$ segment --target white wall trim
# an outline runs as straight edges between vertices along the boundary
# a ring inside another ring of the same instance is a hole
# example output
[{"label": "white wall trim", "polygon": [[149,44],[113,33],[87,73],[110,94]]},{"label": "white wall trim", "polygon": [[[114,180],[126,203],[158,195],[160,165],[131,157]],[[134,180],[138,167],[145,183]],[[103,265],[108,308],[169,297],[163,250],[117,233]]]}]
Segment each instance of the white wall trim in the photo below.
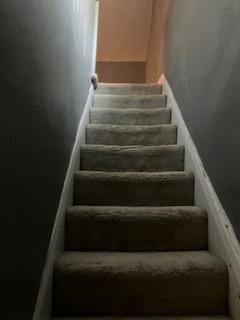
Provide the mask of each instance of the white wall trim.
[{"label": "white wall trim", "polygon": [[171,88],[164,74],[162,76],[160,81],[163,85],[163,94],[168,95],[168,103],[167,107],[172,109],[172,123],[178,125],[178,144],[181,144],[185,146],[185,170],[194,172],[195,176],[195,205],[206,208],[209,214],[209,251],[222,259],[227,263],[229,272],[229,310],[234,320],[240,320],[240,245],[237,239],[232,226],[222,205],[215,191],[205,170],[195,145],[183,119],[182,115]]},{"label": "white wall trim", "polygon": [[65,212],[68,207],[72,206],[73,201],[74,173],[79,170],[80,160],[80,146],[85,143],[85,128],[89,121],[89,110],[92,105],[93,88],[91,85],[89,92],[88,98],[80,121],[71,156],[67,172],[65,179],[57,213],[53,229],[46,260],[44,267],[37,300],[33,317],[33,320],[51,320],[52,306],[51,307],[52,298],[52,276],[54,263],[56,259],[64,250],[64,240],[65,218]]}]

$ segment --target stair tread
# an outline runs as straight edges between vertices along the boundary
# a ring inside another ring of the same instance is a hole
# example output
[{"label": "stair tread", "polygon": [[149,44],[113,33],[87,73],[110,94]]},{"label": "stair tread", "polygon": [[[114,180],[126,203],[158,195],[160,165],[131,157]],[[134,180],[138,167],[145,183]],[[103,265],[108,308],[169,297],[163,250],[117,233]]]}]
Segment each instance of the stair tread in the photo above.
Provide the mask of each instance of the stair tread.
[{"label": "stair tread", "polygon": [[139,83],[117,83],[103,82],[99,82],[98,85],[98,87],[105,87],[128,88],[142,88],[154,87],[161,88],[162,86],[161,84],[151,83],[147,84]]},{"label": "stair tread", "polygon": [[87,205],[113,205],[122,206],[126,205],[131,206],[163,206],[186,205],[193,205],[194,201],[194,175],[190,172],[132,172],[121,172],[79,171],[75,173],[74,204]]},{"label": "stair tread", "polygon": [[103,150],[107,152],[129,152],[127,151],[136,152],[145,152],[165,150],[175,150],[184,149],[184,146],[182,145],[171,145],[151,146],[126,146],[102,145],[97,145],[85,144],[81,146],[82,151],[83,150],[91,150],[91,149],[95,151],[103,151]]},{"label": "stair tread", "polygon": [[117,316],[174,315],[227,314],[227,293],[228,273],[226,264],[206,251],[189,251],[187,252],[69,252],[63,253],[56,262],[54,270],[54,289],[56,293],[54,303],[55,315],[113,315]]},{"label": "stair tread", "polygon": [[100,145],[83,145],[81,148],[81,153],[80,166],[81,170],[93,171],[130,172],[153,172],[176,171],[184,171],[184,146],[179,145],[145,146],[122,146]]},{"label": "stair tread", "polygon": [[88,179],[102,179],[111,180],[118,179],[127,180],[131,179],[142,180],[150,180],[155,181],[167,179],[193,179],[194,175],[192,172],[185,171],[183,172],[176,171],[176,172],[170,171],[172,172],[108,172],[88,171],[76,171],[75,176],[76,180],[85,178]]},{"label": "stair tread", "polygon": [[67,209],[67,215],[75,215],[82,214],[86,215],[86,219],[91,212],[93,218],[97,218],[99,216],[103,216],[107,218],[112,215],[127,217],[133,216],[136,220],[144,218],[144,219],[148,219],[152,218],[152,215],[155,219],[162,218],[171,219],[177,216],[178,218],[183,219],[190,217],[202,216],[206,217],[206,210],[202,208],[195,206],[182,206],[160,207],[139,207],[117,206],[73,206]]},{"label": "stair tread", "polygon": [[174,275],[197,276],[199,272],[207,273],[211,272],[215,273],[226,274],[227,269],[226,264],[219,259],[212,255],[207,251],[188,251],[186,252],[106,252],[65,252],[57,259],[54,270],[55,274],[67,273],[86,272],[92,273],[99,272],[104,274],[129,273],[133,272],[134,274],[139,273],[139,275],[147,274],[153,278],[157,275],[166,275],[170,274]]},{"label": "stair tread", "polygon": [[147,125],[106,125],[92,124],[87,126],[86,127],[86,144],[109,145],[169,145],[176,144],[177,136],[177,126],[169,124],[157,125],[145,126]]},{"label": "stair tread", "polygon": [[137,98],[141,100],[147,98],[145,99],[151,98],[156,99],[162,97],[166,97],[166,95],[161,93],[155,94],[147,93],[143,95],[135,94],[130,94],[128,93],[120,95],[116,94],[110,94],[106,93],[104,94],[100,94],[95,91],[94,95],[92,96],[97,97],[102,97],[116,98],[123,99],[127,97],[133,99]]},{"label": "stair tread", "polygon": [[121,125],[103,124],[90,124],[85,127],[88,129],[92,129],[90,128],[97,129],[103,129],[111,131],[123,131],[125,132],[127,130],[137,131],[141,130],[146,131],[155,131],[162,128],[176,128],[176,125],[172,124],[168,124],[150,125]]},{"label": "stair tread", "polygon": [[137,152],[135,153],[142,152],[156,152],[164,150],[184,150],[184,146],[182,145],[171,145],[151,146],[127,146],[101,145],[97,145],[85,144],[81,146],[81,150],[83,151],[88,150],[100,151],[111,152]]},{"label": "stair tread", "polygon": [[166,107],[167,96],[165,95],[158,94],[152,95],[120,95],[98,94],[94,94],[93,99],[93,103],[92,107],[95,108],[102,108],[129,109],[133,108],[142,109],[157,109],[161,108],[165,109]]},{"label": "stair tread", "polygon": [[171,109],[159,109],[161,108],[155,109],[116,109],[108,108],[110,109],[104,108],[90,108],[90,124],[110,124],[115,125],[113,124],[120,125],[151,125],[166,124],[170,124],[171,120]]},{"label": "stair tread", "polygon": [[107,108],[100,108],[102,107],[96,108],[92,108],[91,106],[90,111],[108,113],[106,112],[110,113],[110,112],[118,114],[131,114],[129,113],[136,114],[136,113],[143,114],[150,114],[154,113],[155,114],[170,113],[172,109],[168,108],[151,108],[153,109],[148,108],[144,109],[140,108],[133,108],[125,109]]},{"label": "stair tread", "polygon": [[99,83],[97,89],[94,91],[97,93],[111,93],[111,92],[119,94],[123,94],[126,92],[131,92],[140,94],[144,94],[148,92],[155,94],[156,93],[157,94],[162,92],[162,86],[158,84],[141,84],[121,83]]},{"label": "stair tread", "polygon": [[83,206],[73,206],[66,211],[65,238],[66,250],[75,251],[126,251],[130,252],[137,251],[170,251],[203,250],[207,248],[207,232],[208,218],[206,210],[194,206],[184,207],[149,207]]}]

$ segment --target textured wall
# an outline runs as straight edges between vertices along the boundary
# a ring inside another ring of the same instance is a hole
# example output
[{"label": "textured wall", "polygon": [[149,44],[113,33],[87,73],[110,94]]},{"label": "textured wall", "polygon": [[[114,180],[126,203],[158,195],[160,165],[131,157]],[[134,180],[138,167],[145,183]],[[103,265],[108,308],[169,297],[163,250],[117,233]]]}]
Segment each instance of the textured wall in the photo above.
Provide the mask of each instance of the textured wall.
[{"label": "textured wall", "polygon": [[0,248],[1,253],[0,274],[0,318],[6,320],[13,319],[26,320],[32,317],[41,276],[55,216],[77,128],[89,90],[92,70],[92,41],[95,0],[54,0],[50,1],[28,0],[0,0],[0,117],[1,183]]},{"label": "textured wall", "polygon": [[117,62],[124,61],[128,62],[133,61],[138,62],[146,60],[152,12],[152,0],[100,0],[99,25],[97,61],[104,61]]},{"label": "textured wall", "polygon": [[165,72],[181,109],[186,122],[208,173],[218,195],[233,225],[238,238],[240,239],[240,129],[239,121],[240,117],[240,6],[239,0],[179,0],[172,1],[169,9],[166,28],[165,67]]}]

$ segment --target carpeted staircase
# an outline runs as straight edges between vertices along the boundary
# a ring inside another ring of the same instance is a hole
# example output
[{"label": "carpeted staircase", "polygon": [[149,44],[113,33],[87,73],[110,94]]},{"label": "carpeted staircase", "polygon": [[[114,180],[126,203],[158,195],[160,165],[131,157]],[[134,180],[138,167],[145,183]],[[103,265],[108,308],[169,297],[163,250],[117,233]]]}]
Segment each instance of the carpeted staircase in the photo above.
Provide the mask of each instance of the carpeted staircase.
[{"label": "carpeted staircase", "polygon": [[87,318],[91,320],[119,320],[130,319],[149,320],[152,316],[159,320],[228,320],[228,272],[226,264],[208,252],[208,218],[206,210],[194,206],[194,173],[184,171],[184,146],[177,145],[177,127],[171,124],[171,110],[166,108],[166,97],[161,94],[161,85],[129,85],[99,84],[94,96],[93,103],[90,113],[90,123],[86,128],[86,144],[81,149],[81,169],[75,175],[74,206],[66,212],[65,251],[56,262],[54,270],[53,297],[53,316],[59,320],[79,320]]}]

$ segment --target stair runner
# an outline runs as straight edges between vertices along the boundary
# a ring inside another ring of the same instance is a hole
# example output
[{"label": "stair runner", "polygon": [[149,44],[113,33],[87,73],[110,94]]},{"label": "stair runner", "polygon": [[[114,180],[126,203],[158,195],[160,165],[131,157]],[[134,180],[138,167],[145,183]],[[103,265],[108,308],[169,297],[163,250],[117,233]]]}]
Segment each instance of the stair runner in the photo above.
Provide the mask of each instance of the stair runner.
[{"label": "stair runner", "polygon": [[228,271],[225,263],[208,252],[208,215],[204,209],[194,206],[194,173],[184,171],[184,146],[177,145],[177,127],[171,124],[171,109],[166,108],[166,96],[162,95],[161,85],[99,84],[94,96],[90,116],[90,123],[86,128],[86,144],[81,149],[80,171],[75,173],[74,204],[66,213],[65,251],[56,262],[54,270],[53,289],[53,316],[55,320],[80,320],[87,317],[93,320],[112,320],[133,319],[147,320],[153,317],[160,320],[228,320]]}]

